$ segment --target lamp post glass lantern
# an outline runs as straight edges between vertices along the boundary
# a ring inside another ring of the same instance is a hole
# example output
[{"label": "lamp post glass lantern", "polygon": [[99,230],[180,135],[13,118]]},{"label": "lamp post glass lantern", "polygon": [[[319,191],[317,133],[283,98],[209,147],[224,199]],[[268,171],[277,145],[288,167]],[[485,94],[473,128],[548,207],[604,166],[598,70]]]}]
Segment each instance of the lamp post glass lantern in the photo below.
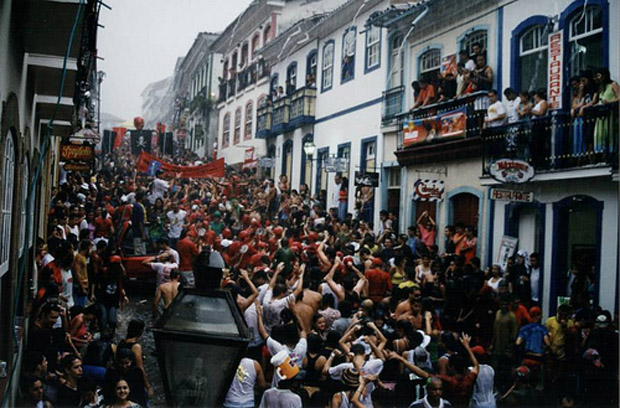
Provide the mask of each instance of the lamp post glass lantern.
[{"label": "lamp post glass lantern", "polygon": [[168,405],[177,407],[192,406],[217,406],[221,405],[250,339],[249,331],[238,307],[229,290],[190,290],[179,294],[171,306],[153,328],[159,364],[162,375]]},{"label": "lamp post glass lantern", "polygon": [[308,192],[311,196],[312,188],[312,181],[313,161],[313,157],[316,150],[316,147],[313,141],[308,141],[304,143],[303,148],[306,155],[306,160],[310,162],[310,168],[308,173],[310,174],[308,189],[310,190]]}]

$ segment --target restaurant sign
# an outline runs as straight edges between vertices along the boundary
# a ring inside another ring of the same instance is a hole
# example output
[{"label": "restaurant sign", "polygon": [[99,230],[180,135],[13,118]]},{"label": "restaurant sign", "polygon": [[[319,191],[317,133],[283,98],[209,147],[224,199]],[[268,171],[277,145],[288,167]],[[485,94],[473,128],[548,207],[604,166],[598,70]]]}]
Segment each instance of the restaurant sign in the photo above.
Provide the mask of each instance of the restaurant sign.
[{"label": "restaurant sign", "polygon": [[533,178],[535,174],[534,169],[530,164],[524,161],[512,159],[500,159],[490,164],[489,172],[492,177],[496,180],[503,183],[516,183],[518,184],[527,182]]},{"label": "restaurant sign", "polygon": [[444,181],[440,180],[419,179],[414,183],[413,200],[420,201],[440,201],[443,199],[444,187]]},{"label": "restaurant sign", "polygon": [[94,147],[90,145],[70,144],[62,144],[61,149],[60,155],[62,161],[91,161],[95,159],[95,154]]}]

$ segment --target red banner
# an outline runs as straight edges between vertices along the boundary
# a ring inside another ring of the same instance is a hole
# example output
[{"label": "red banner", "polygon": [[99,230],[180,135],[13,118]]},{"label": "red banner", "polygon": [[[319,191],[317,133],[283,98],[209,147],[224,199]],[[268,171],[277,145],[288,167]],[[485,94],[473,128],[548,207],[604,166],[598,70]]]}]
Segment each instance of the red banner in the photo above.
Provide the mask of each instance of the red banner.
[{"label": "red banner", "polygon": [[122,145],[124,136],[127,130],[127,128],[121,127],[114,127],[113,130],[115,134],[115,138],[113,146],[113,150],[121,146]]},{"label": "red banner", "polygon": [[136,167],[139,172],[147,172],[154,161],[160,163],[159,169],[163,170],[164,174],[173,175],[180,173],[180,177],[187,178],[198,178],[221,177],[225,177],[225,162],[223,157],[213,162],[207,164],[196,166],[181,166],[166,162],[150,154],[143,151],[138,158],[137,165]]}]

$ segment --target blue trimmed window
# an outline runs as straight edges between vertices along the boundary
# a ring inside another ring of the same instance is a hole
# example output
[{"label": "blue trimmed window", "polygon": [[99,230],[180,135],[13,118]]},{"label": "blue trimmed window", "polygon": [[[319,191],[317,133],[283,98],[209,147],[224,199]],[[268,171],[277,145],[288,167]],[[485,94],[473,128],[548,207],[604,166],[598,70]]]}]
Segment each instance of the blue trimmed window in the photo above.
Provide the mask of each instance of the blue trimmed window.
[{"label": "blue trimmed window", "polygon": [[570,75],[578,75],[580,71],[588,69],[590,70],[604,66],[603,55],[603,11],[601,7],[597,5],[590,5],[585,8],[585,11],[579,11],[572,16],[568,23],[569,59],[569,71]]},{"label": "blue trimmed window", "polygon": [[317,69],[317,50],[312,50],[306,58],[306,87],[316,87]]},{"label": "blue trimmed window", "polygon": [[381,29],[378,27],[372,26],[366,31],[365,46],[365,73],[369,72],[380,67],[381,59]]},{"label": "blue trimmed window", "polygon": [[389,58],[389,65],[388,69],[389,73],[388,82],[388,89],[394,88],[403,85],[404,62],[403,53],[400,49],[403,39],[402,33],[394,33],[389,40],[390,49]]},{"label": "blue trimmed window", "polygon": [[430,83],[435,83],[441,68],[441,50],[438,48],[431,48],[420,55],[419,60],[419,71],[418,79],[426,78]]},{"label": "blue trimmed window", "polygon": [[293,62],[287,67],[286,76],[287,74],[286,85],[286,94],[290,96],[294,93],[297,88],[297,62]]},{"label": "blue trimmed window", "polygon": [[539,24],[530,27],[519,36],[519,68],[520,76],[519,81],[522,90],[532,91],[543,88],[547,89],[548,40],[549,32],[547,25]]},{"label": "blue trimmed window", "polygon": [[471,57],[474,54],[473,49],[473,44],[479,43],[483,52],[483,54],[488,61],[487,51],[488,47],[488,30],[484,29],[479,29],[466,33],[461,40],[459,46],[459,50],[466,50]]},{"label": "blue trimmed window", "polygon": [[352,27],[345,30],[342,41],[342,51],[341,74],[341,83],[345,83],[354,79],[355,73],[355,65],[356,43],[356,27]]},{"label": "blue trimmed window", "polygon": [[333,84],[334,64],[334,41],[330,40],[324,45],[322,55],[322,84],[321,88],[322,92],[324,92],[332,88]]}]

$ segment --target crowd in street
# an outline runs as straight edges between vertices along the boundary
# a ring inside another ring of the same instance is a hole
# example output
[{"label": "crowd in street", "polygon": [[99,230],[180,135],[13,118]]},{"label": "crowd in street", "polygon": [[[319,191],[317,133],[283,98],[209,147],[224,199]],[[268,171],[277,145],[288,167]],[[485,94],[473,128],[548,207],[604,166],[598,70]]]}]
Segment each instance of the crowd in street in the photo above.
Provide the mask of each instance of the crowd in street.
[{"label": "crowd in street", "polygon": [[[373,191],[360,192],[360,205],[349,205],[346,193],[327,201],[311,195],[307,186],[295,189],[284,175],[276,182],[255,169],[228,172],[220,179],[184,179],[178,174],[136,174],[136,160],[124,146],[101,159],[101,170],[91,174],[61,172],[59,187],[52,193],[46,239],[38,243],[38,288],[21,371],[22,406],[87,407],[147,407],[154,391],[143,367],[147,358],[140,341],[148,322],[132,319],[126,331],[118,332],[117,312],[132,299],[123,262],[130,249],[134,255],[148,254],[142,265],[152,270],[156,280],[153,314],[157,317],[170,306],[180,289],[194,286],[193,263],[204,248],[219,251],[226,264],[221,289],[232,291],[253,337],[222,404],[226,407],[374,407],[617,406],[618,334],[612,314],[594,304],[588,272],[577,268],[572,273],[570,303],[561,305],[550,317],[543,319],[539,281],[542,277],[539,253],[516,252],[505,269],[495,264],[483,269],[476,255],[476,231],[472,226],[454,225],[437,232],[434,219],[426,212],[404,231],[398,231],[398,215],[381,211],[377,225],[373,225],[372,208],[362,199]],[[194,165],[197,158],[188,153],[173,159],[177,164]],[[346,178],[336,177],[343,190],[347,188]]]}]

